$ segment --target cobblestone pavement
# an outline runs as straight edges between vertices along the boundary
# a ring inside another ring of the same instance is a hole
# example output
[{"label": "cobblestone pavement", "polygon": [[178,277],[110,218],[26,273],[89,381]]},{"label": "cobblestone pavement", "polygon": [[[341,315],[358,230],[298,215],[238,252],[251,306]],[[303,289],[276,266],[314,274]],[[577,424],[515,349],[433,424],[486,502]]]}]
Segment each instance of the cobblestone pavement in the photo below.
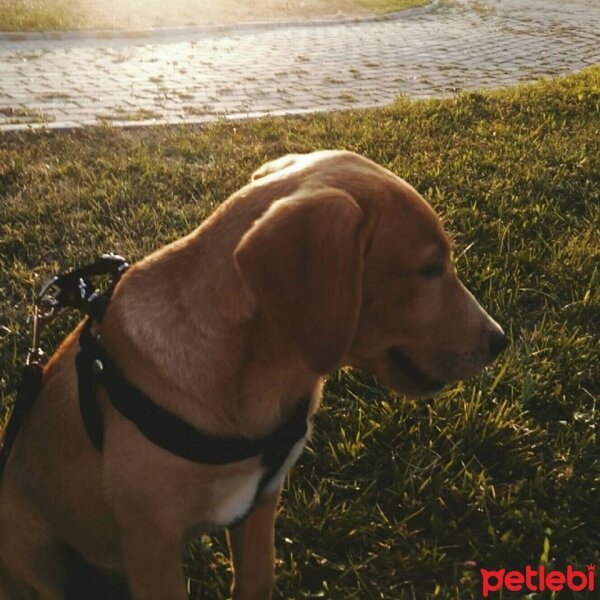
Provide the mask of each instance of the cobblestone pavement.
[{"label": "cobblestone pavement", "polygon": [[35,39],[31,36],[0,35],[0,131],[37,126],[70,127],[108,122],[113,124],[202,122],[225,116],[238,117],[331,110],[387,104],[399,94],[421,97],[449,95],[463,89],[499,87],[575,71],[600,62],[600,1],[591,0],[441,0],[432,7],[389,20],[370,22],[239,26],[136,37],[113,38],[65,36],[61,39]]}]

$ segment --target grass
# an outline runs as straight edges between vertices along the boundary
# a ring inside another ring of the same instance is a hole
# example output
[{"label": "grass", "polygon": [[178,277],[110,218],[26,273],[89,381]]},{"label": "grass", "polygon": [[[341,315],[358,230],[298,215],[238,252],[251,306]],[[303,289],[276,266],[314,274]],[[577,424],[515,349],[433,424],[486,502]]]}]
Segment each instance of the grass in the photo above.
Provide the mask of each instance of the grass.
[{"label": "grass", "polygon": [[121,107],[116,107],[109,113],[99,115],[96,117],[99,122],[108,122],[117,121],[121,122],[132,121],[141,121],[161,118],[162,114],[152,110],[144,109],[128,110]]},{"label": "grass", "polygon": [[[0,140],[0,401],[8,406],[28,343],[27,313],[33,293],[52,272],[85,263],[109,248],[134,259],[194,228],[264,160],[283,154],[329,147],[355,149],[406,177],[431,201],[456,239],[456,264],[470,288],[512,336],[512,346],[502,359],[482,377],[454,385],[431,400],[397,398],[368,376],[344,369],[329,378],[313,441],[288,479],[277,532],[277,599],[328,598],[338,600],[474,600],[482,597],[478,569],[519,568],[542,561],[554,566],[600,564],[600,454],[598,445],[600,374],[600,68],[567,78],[497,93],[468,93],[452,99],[416,102],[402,99],[386,109],[175,128],[120,130],[103,127],[63,133],[43,131],[4,135]],[[230,575],[223,535],[206,536],[191,546],[185,567],[193,600],[227,598]],[[44,344],[51,349],[74,323],[74,317],[51,327]],[[566,594],[528,596],[533,600],[571,598]]]},{"label": "grass", "polygon": [[6,117],[6,123],[35,123],[42,124],[53,120],[52,115],[46,115],[41,109],[18,108],[7,106],[0,106],[0,114]]},{"label": "grass", "polygon": [[176,0],[166,3],[162,0],[137,0],[133,2],[97,2],[93,0],[0,0],[0,31],[53,30],[115,28],[143,28],[165,26],[203,25],[207,24],[285,19],[330,17],[336,15],[349,16],[392,12],[426,4],[431,0],[262,0],[253,4],[242,0],[221,0],[215,2],[192,0]]}]

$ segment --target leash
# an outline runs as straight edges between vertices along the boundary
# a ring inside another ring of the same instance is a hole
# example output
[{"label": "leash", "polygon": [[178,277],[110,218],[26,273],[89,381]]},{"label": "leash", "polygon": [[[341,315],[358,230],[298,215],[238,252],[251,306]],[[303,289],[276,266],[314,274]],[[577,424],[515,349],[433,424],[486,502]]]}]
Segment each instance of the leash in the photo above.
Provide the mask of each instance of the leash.
[{"label": "leash", "polygon": [[[242,461],[254,457],[260,457],[264,472],[257,486],[255,502],[280,470],[293,447],[307,435],[310,396],[302,397],[286,420],[273,431],[262,437],[253,439],[231,436],[218,436],[206,433],[157,404],[147,395],[129,381],[102,347],[100,334],[92,334],[93,323],[101,324],[115,286],[129,266],[123,257],[112,254],[104,254],[95,262],[70,272],[53,276],[37,295],[32,320],[32,342],[22,374],[14,406],[0,441],[0,478],[17,433],[39,394],[42,384],[46,356],[40,347],[40,337],[43,327],[67,309],[74,308],[89,316],[79,337],[80,350],[75,360],[77,375],[80,411],[87,434],[98,451],[103,452],[104,426],[102,414],[96,400],[97,385],[105,389],[112,404],[123,416],[133,423],[148,440],[172,454],[197,463],[219,465]],[[105,292],[99,292],[92,281],[98,276],[110,276],[111,281]]]},{"label": "leash", "polygon": [[[91,316],[103,314],[116,284],[129,265],[123,257],[113,254],[103,254],[98,260],[75,270],[51,277],[35,298],[31,321],[32,325],[31,344],[27,354],[26,361],[21,373],[14,404],[8,416],[7,423],[0,436],[0,478],[1,478],[17,434],[30,411],[41,389],[47,356],[39,344],[43,328],[69,308],[76,308]],[[93,284],[93,279],[99,276],[111,276],[110,287],[104,292],[99,292]]]}]

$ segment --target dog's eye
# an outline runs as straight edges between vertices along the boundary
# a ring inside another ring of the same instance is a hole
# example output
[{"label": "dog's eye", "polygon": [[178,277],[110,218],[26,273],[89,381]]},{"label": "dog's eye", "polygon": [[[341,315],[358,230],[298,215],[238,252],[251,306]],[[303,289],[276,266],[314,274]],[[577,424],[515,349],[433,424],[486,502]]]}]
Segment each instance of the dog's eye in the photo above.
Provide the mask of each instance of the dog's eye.
[{"label": "dog's eye", "polygon": [[443,274],[444,270],[444,265],[440,263],[436,263],[434,264],[428,265],[420,270],[419,273],[423,278],[431,279],[439,277]]}]

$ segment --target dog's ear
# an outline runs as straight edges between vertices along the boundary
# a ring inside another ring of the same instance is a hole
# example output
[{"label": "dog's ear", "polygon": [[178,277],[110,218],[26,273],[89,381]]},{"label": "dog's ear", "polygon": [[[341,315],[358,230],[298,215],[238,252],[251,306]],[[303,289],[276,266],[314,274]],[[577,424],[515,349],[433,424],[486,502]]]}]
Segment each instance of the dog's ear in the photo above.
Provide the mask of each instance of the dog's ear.
[{"label": "dog's ear", "polygon": [[336,367],[348,349],[357,324],[361,300],[364,238],[360,228],[366,220],[362,210],[349,194],[333,188],[327,188],[306,192],[276,201],[243,237],[236,250],[234,257],[242,277],[254,294],[260,307],[288,333],[298,346],[306,362],[315,373],[324,374]]}]

